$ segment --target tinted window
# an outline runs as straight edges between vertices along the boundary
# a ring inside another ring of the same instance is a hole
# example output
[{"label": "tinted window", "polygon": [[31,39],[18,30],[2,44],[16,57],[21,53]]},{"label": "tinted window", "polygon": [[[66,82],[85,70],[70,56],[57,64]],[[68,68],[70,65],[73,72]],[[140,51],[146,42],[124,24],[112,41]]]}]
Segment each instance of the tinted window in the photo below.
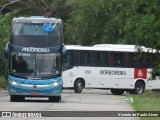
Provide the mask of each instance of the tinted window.
[{"label": "tinted window", "polygon": [[148,67],[146,68],[150,67],[153,67],[154,63],[154,54],[150,53],[129,53],[129,60],[130,62],[129,66],[132,67]]},{"label": "tinted window", "polygon": [[12,27],[12,31],[11,38],[10,40],[11,44],[20,46],[31,47],[52,47],[57,45],[61,45],[62,42],[61,29],[59,25],[60,24],[54,24],[54,22],[52,26],[55,28],[51,31],[46,31],[44,28],[45,23],[13,23]]},{"label": "tinted window", "polygon": [[74,54],[73,56],[74,52],[72,51],[67,51],[66,56],[66,64],[65,62],[63,66],[64,70],[69,68],[73,66],[74,64]]},{"label": "tinted window", "polygon": [[39,54],[22,53],[20,52],[12,51],[11,53],[10,70],[10,74],[15,75],[21,77],[28,78],[32,78],[41,77],[39,78],[47,77],[51,78],[55,76],[60,74],[60,54],[58,53],[40,54]]},{"label": "tinted window", "polygon": [[87,66],[92,64],[91,57],[92,52],[90,51],[76,51],[75,55],[76,57],[76,64],[79,65],[86,65]]},{"label": "tinted window", "polygon": [[[114,59],[114,65],[117,66],[126,66],[127,64],[127,53],[119,52],[114,52],[112,56],[115,58]],[[113,55],[114,55],[115,56],[113,56]]]},{"label": "tinted window", "polygon": [[93,52],[94,55],[92,56],[94,57],[93,60],[95,61],[94,64],[96,66],[107,66],[109,64],[108,53],[109,52],[98,51],[100,52]]}]

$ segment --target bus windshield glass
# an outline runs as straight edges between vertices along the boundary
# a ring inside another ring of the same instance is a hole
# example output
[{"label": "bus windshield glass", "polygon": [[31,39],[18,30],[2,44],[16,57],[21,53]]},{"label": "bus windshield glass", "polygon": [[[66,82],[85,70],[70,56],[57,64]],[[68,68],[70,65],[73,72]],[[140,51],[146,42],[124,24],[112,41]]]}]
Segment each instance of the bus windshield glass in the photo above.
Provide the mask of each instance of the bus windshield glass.
[{"label": "bus windshield glass", "polygon": [[12,25],[11,43],[11,44],[16,45],[28,47],[32,45],[34,47],[51,47],[59,45],[61,45],[61,32],[60,25],[57,23],[25,23],[13,22]]},{"label": "bus windshield glass", "polygon": [[10,74],[11,74],[18,77],[29,79],[41,79],[57,77],[59,74],[60,76],[60,53],[41,54],[34,54],[17,52],[13,51],[12,53],[11,51],[11,57],[10,70]]}]

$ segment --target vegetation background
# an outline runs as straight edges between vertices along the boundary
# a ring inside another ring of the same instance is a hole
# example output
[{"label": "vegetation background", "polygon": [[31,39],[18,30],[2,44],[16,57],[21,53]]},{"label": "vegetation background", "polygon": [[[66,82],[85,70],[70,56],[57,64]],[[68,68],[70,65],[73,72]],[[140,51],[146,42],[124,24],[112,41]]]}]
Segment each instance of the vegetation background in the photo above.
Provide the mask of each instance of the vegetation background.
[{"label": "vegetation background", "polygon": [[[160,49],[160,0],[20,0],[16,2],[7,6],[1,11],[0,16],[0,77],[0,81],[5,80],[6,70],[6,66],[7,62],[4,58],[4,49],[6,44],[10,38],[9,34],[10,30],[11,20],[13,17],[24,16],[41,16],[61,18],[63,20],[64,30],[64,39],[65,44],[79,44],[83,45],[106,44],[131,44],[140,45],[156,49]],[[11,0],[0,0],[0,9],[7,3],[11,2]],[[158,54],[155,60],[157,66],[159,63],[160,58]],[[156,71],[160,73],[160,69],[156,67]],[[4,87],[2,84],[0,87]]]}]

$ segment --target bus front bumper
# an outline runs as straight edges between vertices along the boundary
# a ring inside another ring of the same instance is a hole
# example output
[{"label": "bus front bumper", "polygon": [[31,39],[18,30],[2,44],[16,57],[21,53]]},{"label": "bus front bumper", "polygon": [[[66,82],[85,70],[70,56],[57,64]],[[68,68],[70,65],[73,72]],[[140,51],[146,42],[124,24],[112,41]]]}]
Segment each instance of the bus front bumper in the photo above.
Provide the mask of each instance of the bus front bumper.
[{"label": "bus front bumper", "polygon": [[17,85],[9,84],[8,87],[8,91],[10,95],[19,95],[28,97],[30,96],[34,97],[32,96],[42,97],[57,96],[61,96],[62,92],[62,85],[60,84],[56,86],[39,85]]}]

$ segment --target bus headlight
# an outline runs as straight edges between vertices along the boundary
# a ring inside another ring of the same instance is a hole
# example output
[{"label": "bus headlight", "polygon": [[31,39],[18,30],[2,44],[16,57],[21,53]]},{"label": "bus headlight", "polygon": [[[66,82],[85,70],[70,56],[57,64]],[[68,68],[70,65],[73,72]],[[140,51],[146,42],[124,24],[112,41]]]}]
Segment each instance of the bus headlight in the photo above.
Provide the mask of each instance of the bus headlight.
[{"label": "bus headlight", "polygon": [[9,83],[13,85],[20,85],[20,84],[14,81],[9,80]]},{"label": "bus headlight", "polygon": [[52,85],[54,86],[56,86],[63,83],[60,81],[58,82],[53,82]]}]

